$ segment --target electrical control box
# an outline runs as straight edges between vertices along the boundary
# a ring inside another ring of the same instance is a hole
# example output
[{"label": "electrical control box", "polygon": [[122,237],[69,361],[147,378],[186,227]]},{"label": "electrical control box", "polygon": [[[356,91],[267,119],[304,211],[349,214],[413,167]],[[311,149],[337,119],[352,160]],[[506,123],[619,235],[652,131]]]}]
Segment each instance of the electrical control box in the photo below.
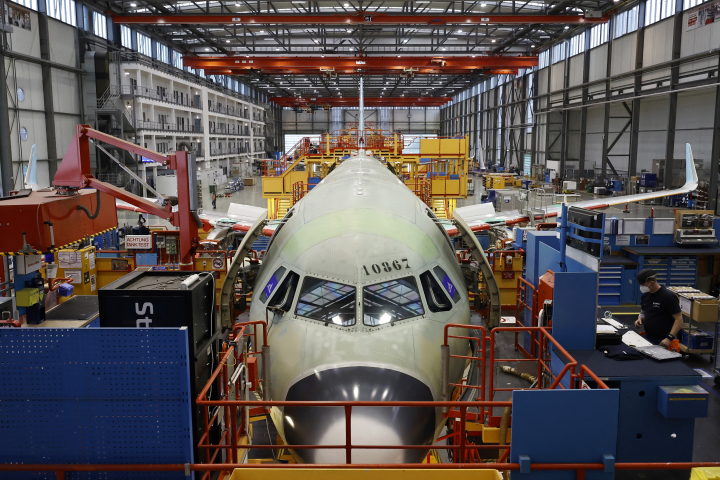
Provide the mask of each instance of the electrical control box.
[{"label": "electrical control box", "polygon": [[23,275],[31,273],[40,270],[42,267],[42,255],[18,255],[14,257],[14,265],[17,273]]},{"label": "electrical control box", "polygon": [[165,249],[165,236],[161,236],[159,234],[156,238],[156,247],[159,249]]},{"label": "electrical control box", "polygon": [[169,255],[175,255],[178,253],[177,250],[177,238],[174,236],[167,236],[165,240],[165,245],[166,253]]}]

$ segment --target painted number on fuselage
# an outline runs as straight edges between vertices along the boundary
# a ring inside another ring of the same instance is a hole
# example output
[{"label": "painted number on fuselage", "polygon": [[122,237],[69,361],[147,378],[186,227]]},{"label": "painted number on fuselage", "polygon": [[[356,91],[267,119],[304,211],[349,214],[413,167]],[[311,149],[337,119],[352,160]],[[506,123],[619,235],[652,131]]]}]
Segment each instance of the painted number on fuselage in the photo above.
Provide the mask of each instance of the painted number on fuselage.
[{"label": "painted number on fuselage", "polygon": [[363,265],[363,270],[366,275],[379,274],[383,272],[388,273],[395,271],[399,271],[405,269],[410,269],[408,259],[401,259],[388,262],[375,263],[370,265]]}]

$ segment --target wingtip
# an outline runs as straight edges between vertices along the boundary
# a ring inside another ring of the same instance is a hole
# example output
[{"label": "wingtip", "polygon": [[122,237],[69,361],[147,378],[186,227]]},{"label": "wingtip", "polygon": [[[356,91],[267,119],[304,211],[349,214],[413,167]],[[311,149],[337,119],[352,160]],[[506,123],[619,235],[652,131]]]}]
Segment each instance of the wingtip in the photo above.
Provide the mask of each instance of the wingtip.
[{"label": "wingtip", "polygon": [[686,143],[686,185],[690,187],[693,191],[697,187],[698,183],[698,177],[690,143]]}]

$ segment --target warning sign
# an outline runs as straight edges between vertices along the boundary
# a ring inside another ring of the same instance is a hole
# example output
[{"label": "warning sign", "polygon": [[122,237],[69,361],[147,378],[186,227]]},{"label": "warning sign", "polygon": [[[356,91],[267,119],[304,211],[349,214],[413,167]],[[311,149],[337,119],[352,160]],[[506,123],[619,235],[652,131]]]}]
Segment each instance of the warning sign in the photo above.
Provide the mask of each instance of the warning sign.
[{"label": "warning sign", "polygon": [[225,268],[224,263],[224,259],[222,258],[214,258],[212,261],[212,266],[213,270],[224,270]]},{"label": "warning sign", "polygon": [[125,238],[125,249],[145,249],[149,250],[153,248],[152,243],[152,235],[127,235]]}]

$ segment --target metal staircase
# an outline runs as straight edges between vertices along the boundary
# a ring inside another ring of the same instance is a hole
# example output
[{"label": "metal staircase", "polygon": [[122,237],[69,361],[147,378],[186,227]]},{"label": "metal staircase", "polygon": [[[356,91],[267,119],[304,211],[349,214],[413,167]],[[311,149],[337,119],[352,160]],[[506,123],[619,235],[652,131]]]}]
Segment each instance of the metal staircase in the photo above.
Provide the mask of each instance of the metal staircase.
[{"label": "metal staircase", "polygon": [[432,209],[438,219],[448,219],[448,215],[447,210],[446,203],[445,199],[432,199]]},{"label": "metal staircase", "polygon": [[110,123],[109,128],[113,134],[122,133],[134,132],[135,128],[132,116],[123,105],[120,88],[112,84],[97,101],[96,110],[96,117],[105,116],[109,116],[113,119]]},{"label": "metal staircase", "polygon": [[281,219],[286,215],[288,210],[292,207],[292,199],[286,198],[278,198],[277,214],[276,218]]}]

